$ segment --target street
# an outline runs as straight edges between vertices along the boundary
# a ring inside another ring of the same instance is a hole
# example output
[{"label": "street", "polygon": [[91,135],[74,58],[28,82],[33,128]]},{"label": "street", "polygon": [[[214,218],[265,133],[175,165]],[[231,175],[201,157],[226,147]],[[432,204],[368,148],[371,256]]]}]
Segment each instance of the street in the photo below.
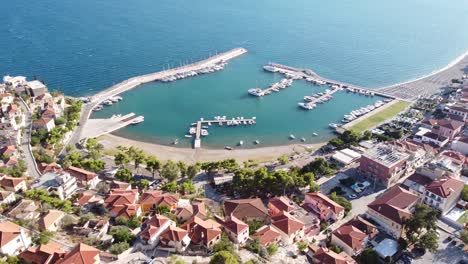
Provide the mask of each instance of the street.
[{"label": "street", "polygon": [[24,133],[22,134],[21,145],[20,144],[22,156],[27,165],[27,170],[29,175],[34,178],[39,178],[41,175],[39,171],[33,154],[30,145],[30,140],[32,121],[32,115],[29,109],[26,105],[24,101],[20,98],[19,104],[22,109],[23,113],[25,113],[25,124]]}]

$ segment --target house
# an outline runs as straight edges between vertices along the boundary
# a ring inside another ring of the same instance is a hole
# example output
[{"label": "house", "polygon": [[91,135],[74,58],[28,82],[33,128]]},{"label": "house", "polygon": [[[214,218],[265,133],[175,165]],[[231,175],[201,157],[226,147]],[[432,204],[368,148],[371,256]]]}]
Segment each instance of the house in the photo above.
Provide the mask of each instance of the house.
[{"label": "house", "polygon": [[65,256],[66,253],[62,246],[50,240],[47,244],[34,247],[30,247],[26,250],[20,253],[17,257],[20,259],[20,263],[39,264],[53,264]]},{"label": "house", "polygon": [[451,143],[451,149],[455,151],[457,151],[465,155],[468,155],[468,137],[464,136],[457,138],[455,138]]},{"label": "house", "polygon": [[42,117],[37,120],[33,122],[32,128],[35,129],[44,129],[48,131],[49,133],[55,126],[55,122],[53,118]]},{"label": "house", "polygon": [[425,133],[417,134],[414,136],[414,140],[418,142],[424,143],[428,143],[433,144],[439,147],[443,147],[448,143],[450,139],[449,138],[438,134],[433,132],[427,132]]},{"label": "house", "polygon": [[422,175],[430,178],[434,180],[438,179],[444,176],[449,176],[453,178],[459,178],[464,165],[466,159],[462,154],[452,151],[443,151],[439,156],[423,166],[418,168],[417,172]]},{"label": "house", "polygon": [[82,207],[89,207],[99,203],[104,203],[104,201],[101,197],[96,195],[92,193],[87,192],[83,192],[78,194],[78,198],[76,202],[74,203]]},{"label": "house", "polygon": [[48,231],[55,232],[59,229],[61,222],[62,219],[65,215],[65,213],[58,210],[49,210],[49,211],[45,213],[39,218],[38,225],[40,230],[43,231]]},{"label": "house", "polygon": [[323,264],[357,264],[357,262],[350,256],[344,252],[342,252],[338,254],[327,248],[320,247],[316,252],[309,251],[308,255],[312,258],[312,263]]},{"label": "house", "polygon": [[345,225],[347,224],[341,226],[332,233],[331,243],[343,249],[343,251],[352,256],[359,255],[365,247],[367,243],[368,239],[367,235],[363,232],[357,228],[351,225]]},{"label": "house", "polygon": [[280,233],[284,241],[290,244],[301,240],[304,238],[305,224],[288,213],[284,211],[282,214],[272,217],[272,227],[276,228]]},{"label": "house", "polygon": [[64,170],[69,173],[72,176],[76,178],[78,186],[83,188],[87,187],[92,189],[96,188],[97,185],[100,181],[96,173],[85,170],[77,167],[71,166]]},{"label": "house", "polygon": [[15,145],[9,145],[2,147],[0,150],[0,157],[5,158],[9,157],[15,154],[16,153],[16,149]]},{"label": "house", "polygon": [[22,199],[19,203],[18,205],[17,205],[8,212],[7,216],[13,218],[27,220],[32,220],[38,218],[40,214],[37,211],[38,207],[34,201],[26,199]]},{"label": "house", "polygon": [[27,84],[26,77],[22,76],[14,76],[16,77],[8,76],[8,75],[3,77],[3,81],[5,85],[8,89],[16,90],[18,88],[26,85]]},{"label": "house", "polygon": [[124,182],[113,180],[110,184],[110,189],[114,189],[129,190],[131,189],[131,184],[126,182]]},{"label": "house", "polygon": [[392,186],[394,184],[405,174],[407,166],[407,161],[409,157],[407,153],[400,151],[395,146],[384,144],[380,144],[366,151],[361,157],[358,171],[372,182],[378,183],[386,187]]},{"label": "house", "polygon": [[210,219],[204,220],[198,217],[194,217],[180,227],[189,232],[189,236],[192,242],[192,244],[202,246],[208,249],[211,249],[213,245],[217,243],[221,239],[221,235],[222,231],[220,227],[221,225],[214,221]]},{"label": "house", "polygon": [[390,235],[396,238],[400,238],[402,231],[404,222],[411,217],[415,205],[419,199],[418,196],[398,186],[394,186],[374,201],[367,206],[367,216],[374,221],[384,230]]},{"label": "house", "polygon": [[191,242],[188,231],[185,230],[175,226],[176,225],[172,225],[161,235],[160,240],[160,244],[159,249],[163,249],[174,252],[184,252],[190,243]]},{"label": "house", "polygon": [[218,219],[220,223],[224,228],[229,238],[234,244],[243,245],[245,244],[249,237],[249,226],[245,223],[238,219],[234,216],[227,217],[227,220],[225,221]]},{"label": "house", "polygon": [[433,180],[430,178],[425,176],[418,173],[415,173],[410,176],[403,182],[403,186],[404,186],[411,192],[416,195],[420,197],[425,193],[426,188]]},{"label": "house", "polygon": [[439,210],[443,213],[447,212],[454,207],[460,198],[462,191],[464,187],[464,182],[450,177],[444,177],[438,180],[432,182],[426,186],[422,201],[426,204]]},{"label": "house", "polygon": [[261,246],[267,247],[272,244],[276,244],[281,241],[281,236],[280,232],[276,230],[276,229],[269,225],[265,225],[257,230],[251,237],[253,238],[251,239],[258,239]]},{"label": "house", "polygon": [[8,191],[0,191],[0,205],[3,204],[7,204],[5,205],[11,204],[16,201],[16,197],[14,192]]},{"label": "house", "polygon": [[0,182],[0,186],[4,189],[8,191],[16,192],[21,191],[26,191],[27,189],[27,187],[26,182],[24,178],[19,178],[13,177],[5,176],[1,178]]},{"label": "house", "polygon": [[462,128],[464,124],[464,122],[460,122],[455,120],[445,119],[427,119],[422,122],[423,126],[428,128],[431,129],[431,132],[437,135],[445,137],[451,140],[460,133]]},{"label": "house", "polygon": [[178,221],[182,223],[187,221],[191,218],[195,217],[196,216],[204,220],[207,218],[207,214],[205,204],[202,202],[196,202],[194,200],[190,206],[177,207],[174,212],[174,214],[178,220]]},{"label": "house", "polygon": [[39,169],[44,175],[44,173],[53,172],[58,172],[62,170],[62,167],[58,164],[55,162],[50,163],[50,164],[43,162],[42,162],[38,164]]},{"label": "house", "polygon": [[318,216],[321,221],[335,221],[344,217],[345,210],[344,207],[335,202],[325,195],[318,192],[312,193],[306,193],[304,201],[304,207],[308,208],[315,212]]},{"label": "house", "polygon": [[16,224],[9,221],[0,223],[0,253],[8,255],[17,255],[21,252],[27,249],[31,244],[31,239],[29,235],[24,228]]},{"label": "house", "polygon": [[77,191],[78,187],[75,178],[68,173],[61,171],[59,172],[49,172],[42,175],[38,182],[33,184],[30,188],[37,189],[43,189],[52,192],[56,193],[60,199],[64,200],[69,198]]},{"label": "house", "polygon": [[46,93],[47,91],[47,87],[41,82],[37,80],[35,80],[27,82],[27,85],[29,89],[31,96],[35,97],[40,96]]},{"label": "house", "polygon": [[468,108],[463,104],[455,104],[446,107],[445,110],[447,113],[455,115],[461,117],[465,122],[468,118]]},{"label": "house", "polygon": [[65,254],[65,256],[57,262],[55,263],[58,264],[100,264],[100,252],[99,250],[95,248],[82,243],[79,243],[78,245],[73,248],[73,250]]},{"label": "house", "polygon": [[140,216],[142,212],[141,205],[136,202],[138,202],[139,194],[137,189],[125,190],[113,189],[104,201],[104,206],[108,209],[110,217],[123,217],[128,219],[133,215]]},{"label": "house", "polygon": [[0,93],[0,104],[7,105],[9,105],[13,103],[14,99],[14,97],[9,93]]},{"label": "house", "polygon": [[79,227],[74,227],[74,230],[77,234],[85,236],[92,238],[101,238],[105,233],[106,235],[109,229],[109,221],[106,219],[90,219],[90,220],[86,222],[83,226]]},{"label": "house", "polygon": [[292,212],[295,208],[294,203],[290,201],[287,197],[282,196],[280,197],[275,197],[270,199],[268,204],[267,205],[268,211],[271,217],[272,216],[281,215],[283,211],[288,212]]},{"label": "house", "polygon": [[262,201],[258,198],[254,199],[227,200],[225,200],[223,206],[225,215],[234,216],[238,219],[242,220],[244,222],[248,222],[253,220],[257,220],[265,222],[269,221],[268,209],[264,205]]},{"label": "house", "polygon": [[163,193],[160,191],[147,191],[142,194],[141,204],[143,212],[146,213],[150,211],[155,209],[160,206],[165,206],[169,208],[171,210],[175,209],[179,200],[179,196],[176,194],[167,193]]},{"label": "house", "polygon": [[143,230],[140,235],[141,239],[147,244],[150,245],[155,246],[159,243],[160,239],[160,237],[171,225],[175,225],[175,223],[167,217],[162,215],[157,214],[144,223],[142,230]]}]

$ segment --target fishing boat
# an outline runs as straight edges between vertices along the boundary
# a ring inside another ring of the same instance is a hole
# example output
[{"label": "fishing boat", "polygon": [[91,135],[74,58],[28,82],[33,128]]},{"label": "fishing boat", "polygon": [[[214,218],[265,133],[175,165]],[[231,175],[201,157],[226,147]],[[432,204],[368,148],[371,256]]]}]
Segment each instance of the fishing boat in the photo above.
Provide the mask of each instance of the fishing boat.
[{"label": "fishing boat", "polygon": [[204,129],[201,130],[201,135],[204,136],[208,136],[209,135],[208,130]]},{"label": "fishing boat", "polygon": [[315,108],[316,105],[315,104],[307,103],[300,102],[299,104],[298,102],[298,105],[299,107],[307,110],[311,110]]},{"label": "fishing boat", "polygon": [[249,89],[248,92],[251,95],[258,97],[260,97],[265,95],[265,91],[264,93],[260,88],[251,88],[253,89]]}]

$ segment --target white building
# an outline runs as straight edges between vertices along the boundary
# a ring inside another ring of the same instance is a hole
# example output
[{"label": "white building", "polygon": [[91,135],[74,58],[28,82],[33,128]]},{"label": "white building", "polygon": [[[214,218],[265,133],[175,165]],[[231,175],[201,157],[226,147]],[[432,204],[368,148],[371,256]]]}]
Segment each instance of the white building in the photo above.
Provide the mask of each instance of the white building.
[{"label": "white building", "polygon": [[457,138],[452,141],[451,145],[451,149],[459,152],[465,154],[463,155],[468,155],[468,137],[460,137],[462,138]]},{"label": "white building", "polygon": [[0,253],[8,255],[16,255],[28,248],[32,244],[31,239],[26,232],[24,228],[11,222],[7,221],[7,222],[0,223]]},{"label": "white building", "polygon": [[75,178],[68,173],[64,172],[49,172],[42,175],[39,182],[31,186],[32,189],[36,188],[41,189],[45,189],[51,192],[56,192],[61,200],[70,198],[78,189],[77,183]]}]

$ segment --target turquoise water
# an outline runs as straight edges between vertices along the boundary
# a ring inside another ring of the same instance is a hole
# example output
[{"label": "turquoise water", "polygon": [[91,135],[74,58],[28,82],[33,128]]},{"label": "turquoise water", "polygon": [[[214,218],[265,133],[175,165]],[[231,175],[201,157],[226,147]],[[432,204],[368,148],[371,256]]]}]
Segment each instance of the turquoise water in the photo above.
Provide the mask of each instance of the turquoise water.
[{"label": "turquoise water", "polygon": [[[92,94],[128,77],[156,71],[168,65],[177,66],[181,62],[200,59],[214,53],[240,46],[247,48],[250,53],[236,59],[222,72],[169,84],[148,84],[123,95],[124,101],[103,111],[99,116],[132,111],[145,116],[145,123],[121,130],[117,134],[159,143],[168,144],[176,137],[182,137],[190,123],[201,117],[207,118],[216,115],[258,117],[257,125],[244,128],[210,128],[210,136],[203,141],[204,146],[215,147],[233,144],[241,139],[247,142],[258,139],[265,144],[288,144],[287,136],[292,133],[298,138],[305,136],[311,142],[329,138],[327,123],[339,121],[344,113],[375,100],[345,93],[336,95],[334,100],[309,112],[299,111],[296,104],[303,96],[320,89],[303,82],[297,82],[289,89],[260,100],[246,96],[246,90],[257,85],[265,87],[280,77],[262,72],[260,66],[271,61],[299,67],[312,68],[323,76],[369,87],[378,87],[415,78],[443,67],[468,48],[468,2],[461,0],[448,1],[440,0],[400,0],[383,2],[370,0],[290,1],[207,0],[203,1],[164,0],[160,1],[136,0],[131,2],[103,0],[46,0],[36,1],[17,0],[2,2],[0,54],[0,74],[24,75],[31,77],[35,74],[46,81],[49,87],[76,96]],[[311,137],[312,132],[318,132],[320,137]]]}]

